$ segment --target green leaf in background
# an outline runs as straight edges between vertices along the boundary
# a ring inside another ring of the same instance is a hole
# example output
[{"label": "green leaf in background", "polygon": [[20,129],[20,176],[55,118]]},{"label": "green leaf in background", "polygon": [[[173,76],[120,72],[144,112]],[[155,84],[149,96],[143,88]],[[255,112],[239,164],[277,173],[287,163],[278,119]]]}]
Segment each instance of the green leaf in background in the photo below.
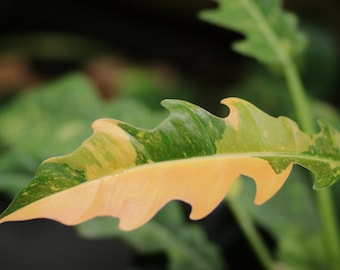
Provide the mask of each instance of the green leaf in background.
[{"label": "green leaf in background", "polygon": [[231,110],[227,118],[218,118],[197,106],[187,102],[178,100],[167,100],[162,103],[169,110],[170,115],[154,129],[148,130],[142,129],[111,119],[100,119],[93,123],[94,133],[78,149],[69,155],[48,159],[39,168],[32,182],[19,193],[12,203],[1,216],[1,222],[47,217],[70,225],[78,224],[97,216],[109,215],[120,218],[120,228],[127,230],[135,229],[146,223],[166,204],[172,200],[182,200],[192,205],[191,219],[200,219],[207,215],[219,204],[234,181],[242,174],[254,178],[257,188],[255,202],[259,204],[265,202],[279,190],[289,174],[293,164],[299,164],[311,170],[315,176],[314,188],[325,188],[337,181],[340,175],[340,133],[324,122],[320,122],[321,132],[311,136],[300,131],[295,123],[286,117],[273,118],[246,101],[234,97],[222,101]]},{"label": "green leaf in background", "polygon": [[253,185],[249,179],[241,179],[231,195],[227,197],[227,202],[237,205],[252,216],[255,221],[263,228],[275,239],[277,246],[275,257],[277,261],[285,264],[288,269],[327,269],[327,260],[322,245],[318,244],[321,240],[321,233],[319,219],[317,215],[316,206],[312,191],[309,187],[308,176],[301,168],[296,168],[278,194],[271,199],[270,203],[264,204],[260,206],[254,206],[251,200],[253,196]]},{"label": "green leaf in background", "polygon": [[[245,73],[245,78],[232,86],[225,93],[232,96],[236,96],[240,98],[245,99],[263,109],[269,114],[275,116],[284,115],[292,119],[296,118],[293,106],[289,97],[286,92],[286,86],[281,76],[276,76],[267,70],[256,64],[257,65],[249,65]],[[335,128],[340,129],[340,117],[335,106],[320,99],[311,98],[310,101],[313,111],[314,116],[318,119],[327,119],[327,122],[331,123]],[[320,91],[323,89],[321,85]],[[275,91],[271,90],[275,89]]]},{"label": "green leaf in background", "polygon": [[155,66],[129,66],[121,68],[119,80],[115,82],[114,88],[118,90],[119,94],[123,95],[126,97],[132,97],[154,109],[159,109],[159,103],[165,98],[174,98],[179,99],[192,100],[197,96],[197,92],[200,90],[199,85],[194,85],[193,82],[179,76],[176,71],[169,67]]},{"label": "green leaf in background", "polygon": [[0,156],[0,188],[2,192],[9,192],[13,196],[18,192],[13,188],[28,182],[42,160],[52,155],[58,155],[67,153],[73,150],[83,140],[90,134],[89,124],[100,115],[101,103],[94,87],[86,76],[79,74],[74,74],[59,80],[31,90],[15,98],[0,107],[0,126],[3,127],[0,131],[0,141],[3,146],[3,150]]},{"label": "green leaf in background", "polygon": [[285,12],[281,9],[281,0],[217,0],[219,5],[217,9],[213,10],[204,11],[200,14],[200,18],[214,24],[238,31],[245,35],[245,39],[234,44],[233,48],[238,52],[254,58],[263,63],[272,65],[275,64],[282,64],[286,62],[288,58],[295,58],[303,51],[306,41],[305,36],[297,30],[297,20],[295,16],[289,13]]},{"label": "green leaf in background", "polygon": [[[151,127],[158,123],[166,114],[162,111],[152,111],[136,100],[123,98],[110,101],[103,101],[91,81],[84,75],[79,73],[69,75],[54,82],[32,89],[28,93],[20,95],[0,108],[0,124],[1,128],[0,133],[0,145],[4,149],[0,153],[0,190],[14,196],[21,187],[30,180],[41,161],[53,155],[61,155],[73,151],[91,132],[90,126],[91,122],[100,117],[118,117],[132,123],[142,125],[146,127]],[[130,108],[134,108],[139,113],[133,114]]]},{"label": "green leaf in background", "polygon": [[188,224],[183,218],[183,214],[179,204],[174,203],[165,206],[163,210],[156,215],[155,218],[144,226],[136,230],[128,232],[124,232],[117,229],[118,221],[109,217],[100,217],[78,225],[78,231],[84,237],[91,238],[118,237],[130,244],[139,251],[144,253],[149,252],[165,251],[169,258],[169,269],[222,269],[221,260],[217,249],[209,242],[198,224]]},{"label": "green leaf in background", "polygon": [[[80,74],[76,74],[64,78],[53,83],[48,84],[32,90],[27,93],[22,95],[1,107],[0,116],[0,125],[5,128],[0,131],[1,142],[9,148],[14,147],[28,152],[38,159],[46,158],[52,154],[60,153],[61,154],[71,150],[83,139],[90,133],[88,124],[95,120],[101,109],[101,104],[92,83],[84,76]],[[45,147],[38,147],[43,144]],[[76,138],[76,142],[71,139]]]}]

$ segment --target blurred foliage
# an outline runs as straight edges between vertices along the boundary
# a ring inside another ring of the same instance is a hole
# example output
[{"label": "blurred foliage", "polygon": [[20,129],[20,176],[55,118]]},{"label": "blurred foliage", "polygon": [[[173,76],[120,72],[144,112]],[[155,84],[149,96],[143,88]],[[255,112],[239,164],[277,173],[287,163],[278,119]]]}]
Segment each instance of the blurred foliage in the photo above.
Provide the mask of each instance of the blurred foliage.
[{"label": "blurred foliage", "polygon": [[[302,75],[311,100],[314,114],[316,118],[321,118],[326,119],[338,128],[340,127],[340,118],[336,110],[332,96],[338,79],[336,75],[339,68],[337,61],[339,55],[336,49],[336,43],[334,38],[326,29],[311,23],[306,23],[304,27],[310,41],[307,46],[304,59],[300,63]],[[267,69],[253,62],[249,61],[243,72],[243,79],[226,90],[226,95],[236,96],[247,100],[274,116],[284,115],[289,117],[295,119],[293,105],[287,92],[288,90],[283,76],[274,69]],[[333,104],[325,101],[328,99],[333,100]]]},{"label": "blurred foliage", "polygon": [[222,269],[222,261],[216,246],[208,241],[202,228],[199,224],[189,224],[184,220],[180,205],[173,202],[165,207],[149,222],[137,230],[126,232],[121,231],[117,229],[118,224],[117,220],[110,217],[106,217],[96,218],[77,226],[82,236],[92,238],[115,237],[119,237],[125,240],[139,251],[144,252],[154,252],[159,251],[164,252],[168,255],[169,261],[168,269],[200,269],[204,270],[209,269]]},{"label": "blurred foliage", "polygon": [[300,58],[306,45],[306,38],[303,32],[299,31],[297,17],[293,14],[283,9],[280,0],[264,1],[235,1],[217,0],[219,7],[215,9],[207,10],[201,12],[200,17],[204,20],[227,29],[235,30],[246,37],[231,44],[234,50],[244,55],[254,58],[260,62],[267,65],[282,68],[282,64],[289,58],[296,59]]},{"label": "blurred foliage", "polygon": [[251,214],[257,224],[269,232],[276,241],[277,248],[274,254],[275,259],[279,262],[285,264],[288,269],[327,269],[327,260],[325,256],[325,250],[319,244],[322,240],[321,236],[320,225],[317,214],[317,210],[311,187],[310,189],[309,175],[299,167],[296,167],[283,187],[270,201],[270,202],[260,206],[255,206],[252,200],[255,188],[253,182],[245,177],[242,177],[241,181],[234,186],[234,192],[227,199],[237,204]]},{"label": "blurred foliage", "polygon": [[[0,147],[2,154],[0,158],[1,175],[4,174],[4,178],[0,176],[0,185],[14,185],[10,193],[17,192],[16,178],[20,172],[19,183],[25,174],[26,179],[30,179],[41,161],[51,156],[65,154],[73,150],[87,137],[91,134],[91,124],[95,119],[106,117],[123,119],[144,127],[151,127],[157,124],[165,115],[165,111],[156,112],[151,110],[136,100],[124,98],[107,101],[102,100],[93,84],[84,74],[74,74],[32,90],[13,99],[0,108],[0,126],[5,127],[0,130]],[[133,108],[137,113],[131,113],[131,108]],[[8,181],[9,176],[14,181]]]},{"label": "blurred foliage", "polygon": [[[199,78],[195,81],[184,80],[175,70],[162,66],[152,67],[121,63],[117,56],[113,56],[115,63],[95,71],[92,61],[94,56],[108,58],[105,54],[108,47],[99,42],[67,34],[59,33],[38,34],[16,35],[1,40],[0,48],[1,56],[0,61],[13,54],[24,59],[37,58],[45,60],[65,60],[82,65],[74,68],[87,70],[87,75],[83,73],[72,74],[52,82],[45,82],[43,76],[17,84],[22,79],[15,75],[13,84],[0,85],[0,89],[10,92],[9,98],[1,102],[0,114],[0,192],[11,197],[31,179],[41,161],[49,157],[69,153],[78,146],[91,132],[90,125],[93,120],[103,117],[115,118],[141,127],[150,128],[158,124],[166,115],[159,105],[159,101],[164,98],[180,98],[196,102],[203,102],[210,98],[210,90],[200,91]],[[320,225],[317,221],[315,199],[306,175],[296,167],[294,172],[280,192],[268,203],[259,207],[252,204],[254,190],[253,183],[246,178],[238,185],[243,197],[235,196],[231,199],[241,205],[249,212],[257,224],[271,235],[275,241],[275,257],[293,269],[325,269],[326,265],[324,251],[320,245]],[[116,230],[117,220],[100,217],[78,227],[81,236],[93,238],[110,237],[120,237],[141,252],[165,251],[169,257],[172,269],[192,269],[192,264],[213,269],[222,268],[222,259],[215,245],[208,241],[200,224],[189,224],[183,218],[180,204],[172,204],[167,206],[148,224],[139,230],[127,233]],[[339,57],[335,39],[330,31],[324,27],[305,22],[304,27],[309,37],[309,41],[304,59],[299,62],[305,84],[311,97],[315,115],[331,122],[340,129],[340,117],[335,107],[336,83],[339,66]],[[244,61],[241,78],[232,85],[226,85],[220,92],[220,98],[234,96],[246,99],[271,115],[284,115],[295,118],[284,80],[275,69],[266,70],[252,61]],[[106,73],[105,92],[111,99],[101,97],[102,85],[98,88],[98,74]],[[340,185],[336,184],[332,190],[337,201],[336,205],[340,205]],[[24,83],[28,81],[42,84],[28,89]],[[11,92],[6,88],[19,88],[20,94]],[[332,101],[332,105],[320,99]],[[337,212],[340,218],[339,208]]]},{"label": "blurred foliage", "polygon": [[155,109],[159,108],[161,100],[165,98],[172,98],[188,100],[195,100],[193,93],[198,90],[199,86],[190,81],[181,78],[172,70],[164,66],[159,65],[151,68],[145,67],[136,67],[127,66],[120,71],[121,75],[115,85],[115,89],[122,89],[120,94],[126,97],[130,97],[138,100],[150,107]]}]

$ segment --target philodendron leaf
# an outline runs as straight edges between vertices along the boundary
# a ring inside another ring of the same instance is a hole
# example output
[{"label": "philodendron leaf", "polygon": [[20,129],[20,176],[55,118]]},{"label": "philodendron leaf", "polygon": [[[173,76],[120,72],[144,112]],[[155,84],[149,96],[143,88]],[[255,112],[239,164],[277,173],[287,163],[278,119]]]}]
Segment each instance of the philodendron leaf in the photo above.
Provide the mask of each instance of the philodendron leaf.
[{"label": "philodendron leaf", "polygon": [[281,8],[281,0],[217,0],[219,5],[217,9],[204,11],[199,16],[204,20],[217,25],[238,31],[245,35],[246,39],[234,43],[234,49],[240,53],[256,58],[258,60],[267,64],[282,64],[286,62],[288,58],[293,58],[299,55],[305,47],[306,41],[305,37],[297,28],[297,19],[292,13],[284,12]]},{"label": "philodendron leaf", "polygon": [[120,228],[124,230],[135,229],[148,221],[166,204],[172,200],[182,200],[192,205],[191,219],[200,219],[207,215],[222,201],[233,182],[242,174],[254,179],[257,188],[255,203],[260,204],[272,197],[281,187],[291,171],[293,164],[299,164],[311,170],[315,176],[314,188],[323,188],[337,181],[340,176],[340,134],[328,125],[321,122],[321,130],[318,134],[310,135],[303,133],[292,120],[284,117],[273,118],[246,101],[235,98],[229,98],[222,101],[231,111],[225,119],[215,116],[197,106],[187,102],[178,100],[166,100],[161,104],[170,111],[170,115],[154,129],[145,130],[111,119],[100,119],[93,123],[94,133],[75,151],[68,155],[49,159],[42,163],[30,184],[19,193],[11,204],[0,217],[0,222],[23,220],[43,217],[53,219],[68,225],[74,225],[98,216],[108,215],[120,218]]}]

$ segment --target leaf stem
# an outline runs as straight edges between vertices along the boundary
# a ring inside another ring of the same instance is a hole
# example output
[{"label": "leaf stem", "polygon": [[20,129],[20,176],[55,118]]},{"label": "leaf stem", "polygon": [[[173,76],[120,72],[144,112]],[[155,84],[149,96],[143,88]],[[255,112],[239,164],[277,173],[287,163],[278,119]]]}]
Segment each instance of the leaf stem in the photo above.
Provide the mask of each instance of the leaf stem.
[{"label": "leaf stem", "polygon": [[[248,10],[253,18],[258,22],[258,26],[261,30],[271,46],[276,53],[278,58],[281,63],[290,93],[296,112],[297,120],[305,132],[312,134],[317,131],[314,122],[314,118],[307,95],[295,65],[290,57],[282,48],[278,39],[267,25],[263,17],[251,1],[243,0],[244,7],[251,6]],[[340,261],[339,257],[340,251],[340,241],[336,216],[331,191],[329,189],[316,192],[316,196],[323,236],[325,249],[329,251],[328,254],[331,264],[334,269],[340,269]]]},{"label": "leaf stem", "polygon": [[262,238],[259,234],[252,219],[245,209],[241,207],[235,202],[234,202],[232,198],[226,198],[225,201],[227,202],[230,209],[233,213],[237,221],[250,244],[257,257],[265,270],[274,270],[273,262],[266,246]]},{"label": "leaf stem", "polygon": [[331,189],[330,188],[318,191],[316,193],[317,204],[319,208],[319,213],[325,247],[327,251],[329,257],[329,261],[330,269],[340,269],[340,254],[339,235],[338,226],[335,213],[334,201],[332,197]]},{"label": "leaf stem", "polygon": [[[329,188],[316,192],[316,198],[320,220],[325,249],[329,257],[328,259],[332,268],[330,269],[340,269],[340,241],[338,228],[339,228],[335,212],[334,203],[332,196],[332,192]],[[316,127],[314,124],[314,117],[305,91],[295,66],[290,59],[286,59],[283,63],[283,70],[286,78],[292,101],[293,101],[298,121],[304,131],[310,134],[316,133]]]},{"label": "leaf stem", "polygon": [[316,132],[316,127],[314,123],[314,117],[310,105],[309,101],[297,71],[296,66],[292,63],[290,59],[285,59],[282,63],[283,67],[283,72],[285,76],[290,93],[293,104],[294,104],[297,120],[303,130],[308,133],[312,134]]},{"label": "leaf stem", "polygon": [[[250,10],[252,13],[251,15],[255,18],[259,25],[258,25],[276,53],[278,58],[281,63],[290,93],[292,101],[294,105],[298,122],[303,130],[308,133],[313,135],[317,130],[314,122],[314,118],[307,95],[296,67],[289,55],[283,50],[275,35],[263,20],[263,18],[254,5]],[[334,208],[331,189],[316,192],[316,196],[321,225],[325,248],[328,252],[329,259],[334,269],[340,269],[340,261],[339,257],[340,251],[340,241],[337,221]],[[250,5],[251,1],[246,3]]]}]

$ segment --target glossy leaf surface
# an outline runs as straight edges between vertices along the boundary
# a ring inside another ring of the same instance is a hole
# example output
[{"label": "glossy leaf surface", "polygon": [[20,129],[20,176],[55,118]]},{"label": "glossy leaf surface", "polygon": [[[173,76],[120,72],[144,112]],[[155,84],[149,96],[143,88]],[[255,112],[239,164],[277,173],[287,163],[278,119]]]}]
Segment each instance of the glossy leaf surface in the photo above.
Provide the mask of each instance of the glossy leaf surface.
[{"label": "glossy leaf surface", "polygon": [[166,100],[161,104],[170,111],[170,115],[154,129],[145,130],[111,119],[102,119],[95,121],[93,125],[94,133],[74,152],[65,156],[48,159],[40,167],[31,183],[19,193],[12,203],[1,216],[1,222],[45,217],[71,225],[77,224],[98,216],[108,215],[120,218],[120,228],[126,230],[135,229],[147,222],[166,204],[172,200],[182,200],[192,205],[190,218],[199,219],[207,215],[222,201],[233,182],[242,174],[254,179],[256,183],[256,192],[255,203],[260,204],[272,197],[281,187],[287,178],[294,164],[299,164],[311,170],[315,176],[314,188],[323,188],[337,181],[340,175],[340,161],[339,153],[340,137],[337,131],[325,123],[321,123],[321,132],[312,136],[302,133],[294,122],[285,117],[273,118],[246,101],[235,98],[229,98],[222,101],[231,111],[225,119],[215,116],[197,106],[187,102],[178,100]]}]

